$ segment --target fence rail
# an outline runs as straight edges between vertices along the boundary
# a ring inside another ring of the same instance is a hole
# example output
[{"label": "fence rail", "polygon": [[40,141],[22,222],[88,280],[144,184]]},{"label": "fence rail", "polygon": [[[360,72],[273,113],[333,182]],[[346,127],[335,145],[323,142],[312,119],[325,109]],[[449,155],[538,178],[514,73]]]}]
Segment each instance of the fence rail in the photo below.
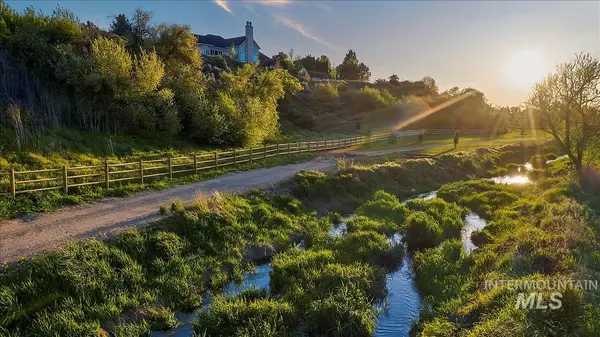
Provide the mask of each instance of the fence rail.
[{"label": "fence rail", "polygon": [[391,133],[385,133],[368,136],[361,136],[312,141],[306,141],[269,145],[208,154],[147,160],[140,160],[136,162],[120,163],[112,163],[106,162],[102,165],[69,167],[65,166],[58,168],[37,170],[19,171],[12,169],[8,173],[0,172],[0,195],[13,196],[29,193],[55,190],[59,190],[66,194],[79,187],[96,186],[107,189],[116,184],[121,184],[135,182],[144,183],[151,179],[196,174],[202,171],[217,169],[248,163],[252,163],[272,157],[289,156],[296,154],[309,153],[351,147],[366,143],[382,141],[390,137]]}]

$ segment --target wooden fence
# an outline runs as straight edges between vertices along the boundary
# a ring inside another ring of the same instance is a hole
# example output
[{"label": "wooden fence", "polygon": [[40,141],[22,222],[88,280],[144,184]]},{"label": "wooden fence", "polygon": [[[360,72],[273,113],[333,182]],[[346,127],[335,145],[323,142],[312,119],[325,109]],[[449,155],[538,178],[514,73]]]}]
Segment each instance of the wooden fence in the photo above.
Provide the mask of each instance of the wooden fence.
[{"label": "wooden fence", "polygon": [[120,163],[113,163],[105,162],[104,165],[71,167],[65,166],[59,168],[38,170],[18,171],[12,170],[8,173],[0,173],[0,195],[14,196],[28,193],[57,190],[68,194],[70,190],[90,186],[98,186],[108,189],[115,184],[119,185],[132,182],[144,183],[152,179],[179,176],[248,163],[252,163],[272,157],[289,156],[296,154],[307,153],[350,147],[365,143],[381,141],[390,138],[390,133],[373,135],[369,137],[361,136],[315,141],[310,141],[268,145],[231,151],[181,157],[150,160],[140,160],[136,162]]}]

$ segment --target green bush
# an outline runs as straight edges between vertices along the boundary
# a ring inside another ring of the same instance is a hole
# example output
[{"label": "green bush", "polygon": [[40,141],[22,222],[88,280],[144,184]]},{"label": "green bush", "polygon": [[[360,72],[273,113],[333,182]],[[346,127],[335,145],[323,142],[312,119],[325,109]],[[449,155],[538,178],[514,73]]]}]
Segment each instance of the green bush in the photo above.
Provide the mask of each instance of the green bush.
[{"label": "green bush", "polygon": [[327,264],[335,262],[334,252],[327,250],[316,251],[310,250],[305,252],[292,252],[285,254],[281,254],[275,257],[272,262],[272,268],[270,280],[270,286],[273,292],[277,293],[283,290],[287,284],[295,283],[294,279],[306,279],[310,278],[307,274],[313,269],[318,269]]},{"label": "green bush", "polygon": [[456,326],[455,324],[441,319],[436,319],[425,323],[422,330],[421,335],[423,337],[450,337],[455,336]]},{"label": "green bush", "polygon": [[547,167],[546,160],[547,162],[547,160],[546,156],[538,154],[536,154],[529,159],[529,163],[531,164],[534,169],[543,169]]},{"label": "green bush", "polygon": [[434,302],[439,303],[456,297],[467,280],[466,270],[463,266],[465,253],[462,244],[459,240],[450,240],[443,243],[441,249],[432,248],[419,251],[414,256],[414,260],[415,280],[418,287],[425,296],[432,296]]},{"label": "green bush", "polygon": [[358,91],[350,91],[342,93],[342,99],[352,105],[354,110],[363,111],[372,110],[394,104],[397,100],[386,90],[381,91],[375,88],[365,87]]},{"label": "green bush", "polygon": [[391,235],[399,231],[399,227],[397,224],[387,221],[382,220],[378,220],[371,218],[365,216],[359,215],[347,221],[347,232],[370,231],[375,232],[386,235]]},{"label": "green bush", "polygon": [[286,336],[291,335],[290,326],[292,327],[296,318],[296,314],[293,307],[284,301],[278,301],[271,299],[248,299],[243,297],[235,298],[229,298],[221,296],[217,296],[211,305],[209,310],[201,312],[199,316],[194,322],[194,332],[200,335],[205,334],[211,336]]},{"label": "green bush", "polygon": [[429,200],[417,199],[409,200],[405,205],[411,210],[418,211],[422,211],[434,218],[444,231],[444,238],[460,238],[462,229],[464,228],[463,218],[466,214],[466,210],[453,203],[449,203],[439,198],[434,198]]},{"label": "green bush", "polygon": [[401,262],[403,255],[402,245],[394,247],[389,244],[388,240],[384,235],[373,232],[358,231],[347,234],[339,238],[333,245],[333,249],[337,254],[338,261],[349,262],[357,261],[391,267],[396,266]]},{"label": "green bush", "polygon": [[315,336],[337,336],[360,337],[372,336],[375,330],[376,319],[372,305],[368,298],[361,292],[357,289],[343,287],[331,292],[326,298],[312,302],[303,317],[306,321],[308,335]]},{"label": "green bush", "polygon": [[321,83],[315,85],[315,98],[321,102],[332,103],[337,101],[339,97],[338,85],[333,83]]},{"label": "green bush", "polygon": [[478,231],[474,231],[471,235],[471,241],[478,247],[482,247],[487,244],[488,244],[493,241],[493,237],[486,228],[482,230]]},{"label": "green bush", "polygon": [[435,220],[433,217],[424,212],[417,211],[410,214],[405,221],[404,225],[406,229],[406,238],[408,249],[412,251],[435,247],[441,242],[443,235],[443,230]]},{"label": "green bush", "polygon": [[356,214],[391,222],[395,224],[399,224],[403,222],[408,209],[394,196],[379,189],[374,195],[373,198],[365,203],[357,209]]}]

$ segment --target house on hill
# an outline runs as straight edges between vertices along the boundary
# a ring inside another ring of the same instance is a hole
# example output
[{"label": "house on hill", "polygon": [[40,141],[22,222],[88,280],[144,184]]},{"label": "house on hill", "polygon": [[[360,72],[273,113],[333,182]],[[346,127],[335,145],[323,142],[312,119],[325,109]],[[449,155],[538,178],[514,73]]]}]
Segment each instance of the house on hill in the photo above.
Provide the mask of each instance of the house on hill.
[{"label": "house on hill", "polygon": [[[257,63],[266,57],[265,55],[260,52],[260,47],[254,39],[252,22],[247,21],[245,28],[245,35],[231,38],[224,38],[220,36],[211,34],[203,35],[196,35],[202,55],[210,56],[225,55],[230,55],[234,59],[240,62],[247,63]],[[233,50],[234,55],[231,54]]]}]

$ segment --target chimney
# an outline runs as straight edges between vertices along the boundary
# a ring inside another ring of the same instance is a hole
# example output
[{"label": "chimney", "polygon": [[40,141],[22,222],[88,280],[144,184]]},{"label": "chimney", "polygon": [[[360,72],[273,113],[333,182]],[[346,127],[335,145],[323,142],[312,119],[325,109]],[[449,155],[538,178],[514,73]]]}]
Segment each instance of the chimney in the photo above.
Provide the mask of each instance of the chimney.
[{"label": "chimney", "polygon": [[245,35],[247,42],[247,46],[246,51],[247,53],[246,58],[246,62],[249,63],[253,63],[254,61],[253,57],[254,53],[254,48],[255,48],[254,44],[253,31],[252,23],[249,21],[246,22],[245,31]]}]

